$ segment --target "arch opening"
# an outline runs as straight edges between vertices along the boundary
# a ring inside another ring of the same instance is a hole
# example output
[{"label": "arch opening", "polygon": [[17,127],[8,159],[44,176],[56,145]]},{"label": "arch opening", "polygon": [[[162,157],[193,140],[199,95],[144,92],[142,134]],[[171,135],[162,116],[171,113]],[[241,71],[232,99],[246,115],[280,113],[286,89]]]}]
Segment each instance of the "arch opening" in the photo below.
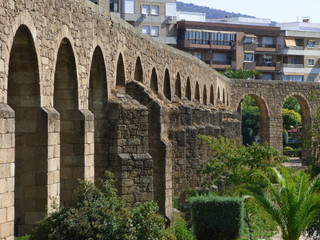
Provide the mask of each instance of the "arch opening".
[{"label": "arch opening", "polygon": [[[38,60],[34,43],[31,33],[27,27],[23,25],[17,30],[10,53],[8,83],[8,104],[15,112],[15,195],[14,199],[15,213],[15,236],[21,236],[30,233],[35,224],[45,215],[47,207],[47,171],[48,167],[47,162],[48,152],[47,148],[48,140],[48,132],[45,112],[41,110],[40,95],[40,81]],[[32,216],[36,217],[30,218]]]},{"label": "arch opening", "polygon": [[188,78],[187,81],[186,86],[185,97],[189,100],[191,101],[191,89],[190,78]]},{"label": "arch opening", "polygon": [[67,205],[71,202],[74,190],[78,185],[78,179],[84,179],[84,121],[83,116],[79,110],[78,101],[78,95],[77,72],[75,58],[71,44],[69,40],[65,38],[62,41],[59,48],[55,72],[54,87],[54,107],[60,114],[60,194],[60,203],[63,205]]},{"label": "arch opening", "polygon": [[269,112],[266,103],[262,98],[258,96],[253,94],[249,94],[242,99],[239,105],[238,111],[240,111],[242,116],[242,129],[243,145],[250,145],[255,142],[261,144],[270,143],[270,121]]},{"label": "arch opening", "polygon": [[117,65],[116,80],[116,88],[118,92],[124,94],[126,93],[125,86],[126,82],[125,73],[124,63],[123,58],[121,53],[120,52],[118,59]]},{"label": "arch opening", "polygon": [[153,68],[152,71],[150,83],[150,87],[152,91],[156,94],[158,94],[158,79],[157,74],[155,68]]},{"label": "arch opening", "polygon": [[[282,107],[282,128],[283,126],[282,135],[283,153],[288,156],[301,158],[305,161],[309,154],[303,147],[303,141],[308,141],[309,139],[306,139],[306,134],[308,129],[311,125],[311,117],[310,108],[306,99],[299,95],[294,94],[286,99]],[[310,140],[312,138],[310,135]]]},{"label": "arch opening", "polygon": [[175,94],[180,100],[182,96],[181,91],[181,84],[180,75],[178,72],[175,84]]},{"label": "arch opening", "polygon": [[206,85],[204,85],[203,94],[203,104],[206,105],[207,105],[207,92]]},{"label": "arch opening", "polygon": [[107,83],[106,68],[102,51],[100,47],[97,47],[95,50],[93,55],[90,73],[89,103],[89,109],[94,115],[94,158],[95,178],[97,179],[103,177],[103,173],[108,167],[108,138],[107,140],[108,132],[107,110],[108,104],[108,88]]},{"label": "arch opening", "polygon": [[165,70],[164,85],[164,89],[163,89],[165,97],[169,100],[171,101],[171,90],[170,77],[168,69]]},{"label": "arch opening", "polygon": [[211,84],[210,91],[210,104],[214,105],[212,104],[214,104],[214,90],[212,85]]},{"label": "arch opening", "polygon": [[196,82],[195,95],[195,99],[200,102],[200,95],[199,84],[200,83]]},{"label": "arch opening", "polygon": [[140,57],[137,57],[135,68],[134,77],[135,80],[143,83],[143,70]]}]

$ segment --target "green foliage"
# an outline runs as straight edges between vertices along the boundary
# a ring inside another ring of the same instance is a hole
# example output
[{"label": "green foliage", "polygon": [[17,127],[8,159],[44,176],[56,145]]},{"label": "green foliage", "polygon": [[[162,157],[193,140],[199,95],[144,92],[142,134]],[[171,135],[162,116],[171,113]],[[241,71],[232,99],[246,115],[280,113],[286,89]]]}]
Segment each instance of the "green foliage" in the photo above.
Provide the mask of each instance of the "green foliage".
[{"label": "green foliage", "polygon": [[186,221],[179,215],[177,215],[170,229],[170,231],[176,238],[176,240],[195,240],[195,236],[193,234],[192,230],[188,229],[187,226]]},{"label": "green foliage", "polygon": [[297,128],[297,127],[301,126],[302,122],[301,114],[298,113],[293,110],[291,110],[283,108],[282,111],[283,125],[284,129],[288,130],[292,128],[291,127]]},{"label": "green foliage", "polygon": [[243,144],[246,145],[250,145],[254,144],[255,136],[257,136],[259,132],[259,126],[260,112],[258,107],[255,101],[252,97],[248,96],[246,96],[246,97],[242,104],[242,128]]},{"label": "green foliage", "polygon": [[151,240],[166,239],[166,233],[164,229],[164,218],[157,214],[157,207],[152,203],[139,204],[136,208],[129,207],[116,195],[116,191],[114,187],[113,180],[110,175],[106,175],[108,179],[104,181],[98,180],[95,185],[91,182],[80,181],[80,183],[75,200],[71,206],[67,208],[63,208],[51,214],[37,225],[34,230],[31,239],[34,240],[67,240],[74,239],[103,240],[107,239],[118,240]]},{"label": "green foliage", "polygon": [[286,101],[283,106],[283,108],[287,109],[292,110],[300,114],[301,114],[301,107],[298,101],[295,97],[291,96],[286,100]]},{"label": "green foliage", "polygon": [[[247,185],[245,188],[245,193],[254,198],[273,219],[277,223],[281,230],[282,238],[285,240],[298,240],[302,233],[313,224],[320,211],[320,196],[318,192],[320,185],[320,175],[311,180],[310,176],[303,171],[302,170],[294,174],[290,174],[289,170],[282,168],[272,168],[273,175],[269,176],[261,172],[257,172],[261,179],[262,180],[259,185]],[[275,179],[275,183],[271,181]]]},{"label": "green foliage", "polygon": [[289,142],[288,139],[289,141],[288,131],[285,129],[283,129],[283,146],[287,146]]},{"label": "green foliage", "polygon": [[203,180],[203,187],[220,193],[227,191],[232,193],[243,184],[255,181],[252,177],[251,172],[257,169],[263,170],[269,167],[286,160],[279,152],[268,145],[260,145],[254,144],[250,146],[237,146],[234,140],[221,137],[216,138],[207,136],[200,136],[201,139],[210,146],[211,150],[210,154],[213,157],[203,165],[199,172]]},{"label": "green foliage", "polygon": [[212,195],[207,195],[205,196],[201,195],[190,199],[195,232],[197,239],[205,240],[209,239],[222,240],[232,240],[236,239],[242,235],[244,224],[244,204],[243,199],[239,198],[230,198],[220,197]]},{"label": "green foliage", "polygon": [[261,73],[255,70],[251,70],[245,69],[240,68],[235,70],[231,68],[226,68],[224,72],[222,74],[229,78],[234,79],[256,79],[254,78],[261,75]]}]

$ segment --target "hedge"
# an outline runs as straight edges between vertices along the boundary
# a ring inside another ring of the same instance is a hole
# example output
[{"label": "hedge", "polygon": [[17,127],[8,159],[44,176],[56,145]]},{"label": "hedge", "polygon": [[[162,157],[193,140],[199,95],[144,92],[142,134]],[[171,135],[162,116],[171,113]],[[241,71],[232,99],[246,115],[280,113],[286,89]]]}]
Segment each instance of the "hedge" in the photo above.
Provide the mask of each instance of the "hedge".
[{"label": "hedge", "polygon": [[196,236],[197,240],[209,240],[213,239],[218,240],[232,240],[236,239],[242,235],[244,224],[244,203],[243,199],[239,198],[220,197],[213,195],[204,195],[200,196],[197,196],[190,199],[192,215],[194,225],[194,229]]}]

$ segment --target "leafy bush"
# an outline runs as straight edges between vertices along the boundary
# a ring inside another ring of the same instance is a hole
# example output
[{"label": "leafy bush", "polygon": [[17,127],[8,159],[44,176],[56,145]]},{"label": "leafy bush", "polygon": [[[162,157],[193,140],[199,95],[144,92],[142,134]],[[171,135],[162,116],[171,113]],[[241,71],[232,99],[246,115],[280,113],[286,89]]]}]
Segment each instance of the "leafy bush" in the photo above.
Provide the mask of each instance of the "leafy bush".
[{"label": "leafy bush", "polygon": [[195,236],[193,234],[192,230],[189,230],[187,226],[186,221],[179,215],[177,215],[171,227],[170,231],[176,238],[176,240],[195,240]]},{"label": "leafy bush", "polygon": [[191,205],[192,214],[194,225],[195,234],[198,240],[209,240],[213,239],[218,240],[231,240],[236,239],[241,236],[243,230],[244,222],[244,204],[243,199],[239,198],[231,198],[221,197],[213,195],[202,195],[190,199]]},{"label": "leafy bush", "polygon": [[216,138],[207,136],[201,136],[201,139],[211,147],[211,154],[212,158],[205,163],[199,171],[200,176],[203,180],[202,187],[221,193],[227,191],[232,193],[243,184],[248,183],[252,181],[252,172],[257,169],[263,170],[271,166],[273,166],[285,160],[281,153],[268,145],[261,145],[255,144],[247,146],[237,146],[234,140],[221,137]]},{"label": "leafy bush", "polygon": [[91,182],[81,181],[77,193],[75,200],[71,206],[67,208],[63,208],[51,214],[37,225],[34,230],[30,240],[68,240],[73,239],[102,240],[110,239],[115,240],[151,240],[166,239],[166,235],[164,221],[163,217],[157,214],[157,208],[155,204],[150,202],[149,203],[141,204],[134,208],[129,207],[117,196],[111,176],[107,175],[107,181],[98,180],[95,185]]}]

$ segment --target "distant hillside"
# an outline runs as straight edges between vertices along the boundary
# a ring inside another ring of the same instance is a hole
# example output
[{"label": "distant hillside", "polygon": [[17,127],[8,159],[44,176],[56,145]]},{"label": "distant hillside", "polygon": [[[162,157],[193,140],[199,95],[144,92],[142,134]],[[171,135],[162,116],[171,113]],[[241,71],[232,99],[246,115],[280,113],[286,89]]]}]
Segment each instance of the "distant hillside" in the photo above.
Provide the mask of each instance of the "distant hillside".
[{"label": "distant hillside", "polygon": [[185,3],[177,1],[177,10],[180,11],[193,12],[197,12],[206,13],[206,17],[207,19],[220,18],[225,18],[226,16],[233,17],[252,17],[253,19],[253,16],[246,15],[238,13],[224,11],[202,6],[195,5],[191,3]]}]

